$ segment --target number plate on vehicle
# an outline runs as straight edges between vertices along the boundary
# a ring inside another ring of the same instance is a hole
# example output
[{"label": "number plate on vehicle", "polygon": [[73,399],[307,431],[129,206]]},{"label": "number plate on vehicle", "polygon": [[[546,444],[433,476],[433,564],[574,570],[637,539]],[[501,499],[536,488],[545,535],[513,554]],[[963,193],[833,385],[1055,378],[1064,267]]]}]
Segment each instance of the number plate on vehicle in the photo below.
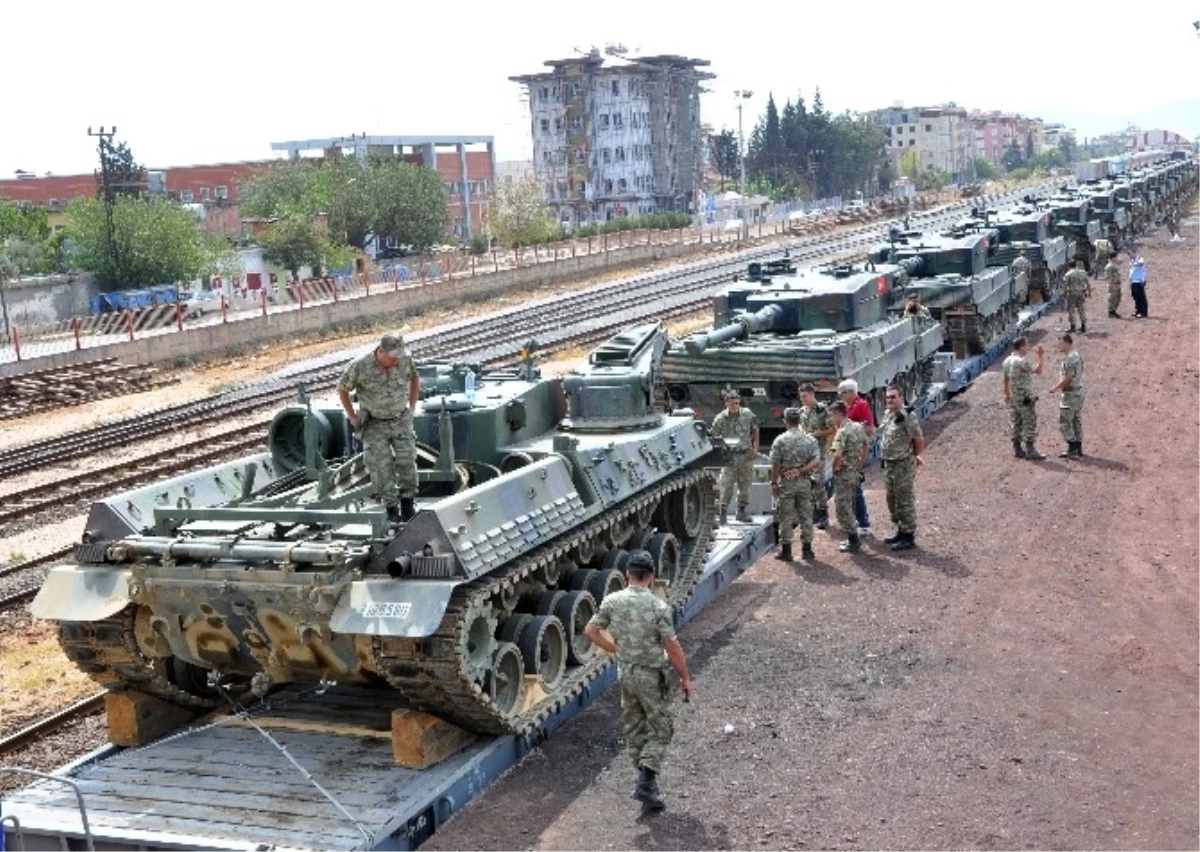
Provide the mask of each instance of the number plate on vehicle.
[{"label": "number plate on vehicle", "polygon": [[365,605],[362,611],[363,618],[407,618],[410,614],[412,607],[411,602],[401,602],[397,603],[387,602],[370,602]]}]

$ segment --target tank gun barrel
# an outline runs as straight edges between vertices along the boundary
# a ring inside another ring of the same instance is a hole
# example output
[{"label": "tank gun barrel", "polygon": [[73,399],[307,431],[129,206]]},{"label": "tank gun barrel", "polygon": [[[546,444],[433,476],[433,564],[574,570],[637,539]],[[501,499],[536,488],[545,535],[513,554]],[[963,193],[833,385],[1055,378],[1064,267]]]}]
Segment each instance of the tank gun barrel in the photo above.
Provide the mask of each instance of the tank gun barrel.
[{"label": "tank gun barrel", "polygon": [[730,324],[721,328],[697,334],[684,340],[684,345],[690,354],[701,354],[709,347],[770,329],[783,318],[783,309],[777,305],[768,305],[753,313],[747,313],[734,317]]},{"label": "tank gun barrel", "polygon": [[926,260],[921,256],[915,256],[897,261],[897,265],[903,269],[910,276],[914,276],[918,274],[924,266]]}]

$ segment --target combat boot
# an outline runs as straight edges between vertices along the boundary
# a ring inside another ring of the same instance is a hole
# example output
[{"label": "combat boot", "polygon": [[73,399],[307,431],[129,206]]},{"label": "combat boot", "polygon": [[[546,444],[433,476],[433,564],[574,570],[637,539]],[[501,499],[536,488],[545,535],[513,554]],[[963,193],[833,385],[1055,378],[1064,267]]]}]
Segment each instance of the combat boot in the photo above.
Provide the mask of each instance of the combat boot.
[{"label": "combat boot", "polygon": [[1082,457],[1081,445],[1081,441],[1071,442],[1067,457],[1073,459],[1078,459]]},{"label": "combat boot", "polygon": [[1078,439],[1075,443],[1075,448],[1077,457],[1082,458],[1084,454],[1082,452],[1082,441]]},{"label": "combat boot", "polygon": [[889,546],[899,541],[903,538],[903,534],[898,531],[894,535],[884,538],[883,542]]},{"label": "combat boot", "polygon": [[639,775],[634,792],[634,798],[642,802],[647,809],[658,811],[664,809],[665,805],[657,786],[656,773],[645,767],[639,767]]},{"label": "combat boot", "polygon": [[1076,459],[1080,458],[1081,454],[1077,448],[1079,442],[1069,441],[1067,448],[1065,451],[1059,453],[1059,458],[1072,459]]},{"label": "combat boot", "polygon": [[1012,442],[1014,457],[1017,459],[1022,459],[1026,458],[1026,453],[1022,446],[1019,438],[1014,438]]},{"label": "combat boot", "polygon": [[846,541],[839,544],[839,550],[842,552],[852,553],[857,553],[861,552],[861,542],[858,535],[850,535]]},{"label": "combat boot", "polygon": [[752,518],[746,506],[740,506],[737,513],[736,518],[737,521],[745,523],[752,523]]},{"label": "combat boot", "polygon": [[915,546],[915,536],[911,533],[899,533],[896,541],[890,544],[891,551],[901,551],[911,549]]},{"label": "combat boot", "polygon": [[780,560],[786,562],[793,562],[793,557],[791,543],[782,543],[779,555]]},{"label": "combat boot", "polygon": [[811,542],[802,542],[802,559],[810,560],[815,559],[815,555]]},{"label": "combat boot", "polygon": [[828,525],[828,512],[821,512],[814,521],[814,526],[819,530],[825,530]]},{"label": "combat boot", "polygon": [[1027,442],[1025,446],[1024,457],[1030,460],[1037,461],[1044,460],[1046,457],[1035,449],[1034,442]]},{"label": "combat boot", "polygon": [[415,510],[414,499],[410,497],[401,497],[400,516],[401,521],[406,522],[412,519],[416,514]]},{"label": "combat boot", "polygon": [[1087,332],[1086,323],[1081,323],[1080,329],[1080,333],[1086,334]]},{"label": "combat boot", "polygon": [[388,523],[400,523],[401,517],[400,509],[394,505],[388,505],[386,508]]}]

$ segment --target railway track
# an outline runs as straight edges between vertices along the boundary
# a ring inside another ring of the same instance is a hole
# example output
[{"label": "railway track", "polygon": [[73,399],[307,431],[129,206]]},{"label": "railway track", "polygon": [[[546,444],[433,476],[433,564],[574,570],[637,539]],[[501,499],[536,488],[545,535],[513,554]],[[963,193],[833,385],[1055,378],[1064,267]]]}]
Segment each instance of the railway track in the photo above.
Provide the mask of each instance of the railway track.
[{"label": "railway track", "polygon": [[113,357],[61,367],[47,369],[0,378],[0,420],[26,416],[63,407],[88,403],[98,399],[139,392],[178,383],[178,379],[162,376],[157,368],[144,365],[123,364]]},{"label": "railway track", "polygon": [[54,732],[74,721],[100,711],[104,706],[104,697],[106,693],[102,691],[87,697],[42,718],[5,737],[0,738],[0,757],[21,749],[44,736]]},{"label": "railway track", "polygon": [[46,555],[0,568],[0,613],[27,602],[33,598],[40,587],[49,568],[70,556],[73,550],[72,546],[53,551]]}]

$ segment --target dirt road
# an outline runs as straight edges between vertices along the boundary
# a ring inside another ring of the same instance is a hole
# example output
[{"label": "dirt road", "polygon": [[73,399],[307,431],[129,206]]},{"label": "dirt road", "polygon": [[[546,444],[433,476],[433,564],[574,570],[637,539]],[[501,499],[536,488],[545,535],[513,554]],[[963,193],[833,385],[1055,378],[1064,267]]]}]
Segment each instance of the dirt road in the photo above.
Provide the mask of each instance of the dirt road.
[{"label": "dirt road", "polygon": [[[1198,845],[1198,622],[1200,383],[1197,230],[1194,216],[1184,225],[1184,243],[1146,239],[1150,319],[1105,320],[1102,292],[1091,300],[1091,332],[1077,342],[1085,361],[1084,460],[1061,460],[1055,400],[1044,392],[1057,378],[1056,315],[1041,321],[1031,337],[1047,344],[1047,375],[1040,380],[1040,448],[1053,458],[1039,464],[1012,459],[996,366],[928,423],[927,465],[918,478],[919,550],[893,555],[875,541],[857,558],[838,553],[833,539],[818,534],[816,562],[790,565],[765,558],[683,632],[699,694],[679,711],[675,749],[661,780],[670,808],[658,816],[642,817],[630,794],[633,777],[617,735],[617,697],[611,693],[553,737],[428,842],[426,849],[1003,848],[1195,849]],[[878,535],[890,534],[879,473],[872,471],[867,494]],[[1133,313],[1127,291],[1121,312]]]}]

